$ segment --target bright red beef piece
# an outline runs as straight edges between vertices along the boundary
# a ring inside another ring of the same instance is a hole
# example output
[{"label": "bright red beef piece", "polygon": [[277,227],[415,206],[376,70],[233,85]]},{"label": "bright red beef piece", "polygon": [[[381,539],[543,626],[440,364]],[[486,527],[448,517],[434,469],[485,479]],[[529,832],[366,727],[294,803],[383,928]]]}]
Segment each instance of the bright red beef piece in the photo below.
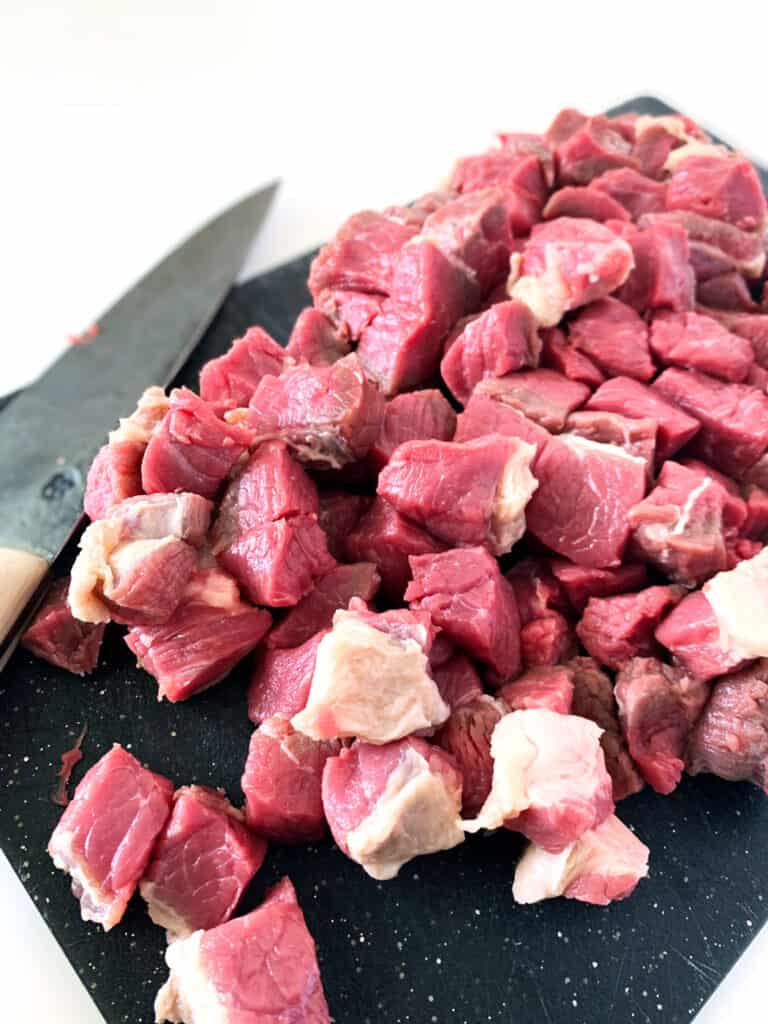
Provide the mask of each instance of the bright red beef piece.
[{"label": "bright red beef piece", "polygon": [[[350,346],[342,331],[323,313],[312,306],[301,311],[296,320],[284,353],[298,362],[304,362],[317,366],[331,365],[350,353]],[[278,376],[281,371],[281,366],[266,372]],[[240,405],[247,405],[253,392],[246,400],[237,403]]]},{"label": "bright red beef piece", "polygon": [[98,923],[107,931],[119,923],[150,858],[154,844],[168,817],[174,788],[169,780],[148,770],[116,743],[83,777],[54,831],[47,848],[56,867],[71,875],[73,894],[79,899],[83,920]]},{"label": "bright red beef piece", "polygon": [[264,649],[257,657],[248,692],[248,715],[251,721],[257,724],[269,718],[277,716],[289,719],[304,709],[308,699],[319,643],[329,630],[323,630],[296,648]]},{"label": "bright red beef piece", "polygon": [[744,276],[737,271],[729,271],[698,283],[696,290],[696,296],[697,304],[704,307],[712,307],[721,310],[750,313],[757,313],[758,307],[751,294]]},{"label": "bright red beef piece", "polygon": [[712,318],[692,312],[658,314],[652,321],[650,336],[650,346],[654,355],[663,365],[694,369],[726,381],[735,382],[745,381],[754,362],[754,353],[749,341],[732,333]]},{"label": "bright red beef piece", "polygon": [[606,192],[599,191],[591,187],[577,186],[566,186],[553,193],[543,208],[543,219],[548,220],[563,216],[576,218],[581,217],[600,222],[611,220],[631,220],[630,215],[623,205]]},{"label": "bright red beef piece", "polygon": [[558,432],[564,429],[568,415],[584,404],[589,396],[589,388],[552,370],[538,369],[509,374],[501,378],[484,380],[478,384],[473,395],[485,395],[524,414],[528,418],[551,432]]},{"label": "bright red beef piece", "polygon": [[569,325],[568,336],[571,343],[578,349],[583,352],[609,376],[626,376],[646,383],[655,375],[655,367],[649,351],[648,330],[645,323],[634,309],[614,298],[608,297],[592,303],[583,308]]},{"label": "bright red beef piece", "polygon": [[474,156],[463,157],[456,162],[449,184],[451,188],[460,193],[467,193],[495,186],[514,193],[521,191],[527,193],[541,205],[545,201],[548,189],[542,164],[537,154],[524,152],[511,146],[502,146]]},{"label": "bright red beef piece", "polygon": [[502,699],[510,711],[525,710],[535,708],[544,708],[562,714],[570,714],[574,690],[572,671],[564,665],[531,668],[517,679],[504,685],[498,692],[497,696]]},{"label": "bright red beef piece", "polygon": [[552,666],[575,653],[576,643],[572,628],[564,616],[556,612],[550,612],[543,616],[532,620],[523,626],[520,633],[521,660],[526,669],[542,666]]},{"label": "bright red beef piece", "polygon": [[678,312],[692,309],[694,304],[695,278],[687,233],[683,227],[673,223],[645,223],[658,215],[644,215],[640,222],[643,229],[630,233],[628,239],[634,259],[634,269],[616,296],[641,313],[648,310],[667,309]]},{"label": "bright red beef piece", "polygon": [[594,178],[608,170],[619,167],[637,167],[636,161],[632,154],[632,144],[615,128],[610,119],[604,116],[590,117],[563,141],[556,144],[556,156],[559,181],[564,184],[586,185]]},{"label": "bright red beef piece", "polygon": [[550,439],[549,431],[540,426],[517,409],[494,396],[477,391],[471,397],[464,411],[458,415],[454,443],[462,443],[491,435],[497,435],[516,438],[534,446],[536,451],[532,464],[535,468],[536,459]]},{"label": "bright red beef piece", "polygon": [[324,490],[319,493],[319,507],[318,520],[326,536],[328,550],[337,561],[347,561],[346,548],[347,539],[354,530],[361,519],[371,506],[372,500],[369,496],[353,494],[338,490]]},{"label": "bright red beef piece", "polygon": [[493,766],[490,750],[491,736],[496,725],[506,712],[505,706],[499,701],[487,695],[481,695],[471,702],[465,703],[453,710],[449,719],[438,731],[433,740],[437,745],[451,755],[463,778],[462,795],[462,812],[468,817],[476,815],[484,803],[491,789]]},{"label": "bright red beef piece", "polygon": [[656,421],[649,418],[639,419],[631,419],[615,413],[583,410],[569,415],[566,425],[567,433],[600,443],[615,445],[629,454],[644,461],[649,479],[653,476],[655,460],[657,429]]},{"label": "bright red beef piece", "polygon": [[77,675],[87,675],[96,668],[106,623],[84,623],[74,617],[68,604],[69,577],[63,577],[52,584],[42,604],[22,636],[21,644],[37,657]]},{"label": "bright red beef piece", "polygon": [[344,290],[323,291],[318,299],[318,308],[337,328],[341,336],[355,340],[359,339],[365,328],[383,311],[386,295],[379,293],[368,293]]},{"label": "bright red beef piece", "polygon": [[630,168],[619,168],[605,172],[590,182],[589,189],[600,192],[610,197],[627,211],[633,221],[646,213],[657,212],[664,210],[665,185]]},{"label": "bright red beef piece", "polygon": [[146,445],[135,440],[105,444],[96,455],[88,473],[84,498],[84,511],[91,520],[106,518],[111,508],[125,499],[142,494],[141,475],[141,465]]},{"label": "bright red beef piece", "polygon": [[653,586],[634,594],[615,595],[603,598],[593,597],[589,599],[576,631],[582,643],[590,655],[599,663],[613,669],[619,669],[634,657],[650,657],[659,650],[653,633],[662,619],[684,596],[683,588],[675,586]]},{"label": "bright red beef piece", "polygon": [[504,149],[517,155],[535,155],[539,161],[547,188],[552,188],[555,180],[554,158],[550,147],[545,136],[531,133],[500,132],[498,136],[499,142]]},{"label": "bright red beef piece", "polygon": [[666,617],[655,631],[656,639],[673,654],[676,660],[691,674],[705,682],[716,677],[741,668],[746,662],[737,653],[723,648],[720,642],[720,628],[711,605],[702,591],[694,591],[683,599]]},{"label": "bright red beef piece", "polygon": [[250,327],[241,338],[235,339],[227,353],[206,363],[200,374],[200,395],[206,402],[232,402],[237,406],[247,406],[261,378],[267,374],[280,375],[285,363],[286,351],[261,327]]},{"label": "bright red beef piece", "polygon": [[559,328],[547,328],[540,332],[542,342],[541,365],[558,373],[573,381],[582,383],[591,389],[597,388],[605,379],[605,375],[593,361],[567,341],[564,333]]},{"label": "bright red beef piece", "polygon": [[[473,702],[483,694],[482,682],[474,664],[462,654],[455,653],[436,664],[434,660],[435,644],[430,652],[430,673],[436,684],[442,698],[453,711],[460,707]],[[438,637],[445,637],[442,632]]]},{"label": "bright red beef piece", "polygon": [[760,180],[752,164],[746,158],[730,153],[726,155],[692,155],[677,163],[667,184],[666,195],[666,209],[671,210],[684,210],[731,223],[740,229],[748,231],[760,229],[765,223],[767,208]]},{"label": "bright red beef piece", "polygon": [[242,823],[242,814],[231,805],[222,791],[195,785],[176,790],[171,815],[156,842],[150,863],[138,886],[153,922],[167,930],[169,937],[186,937],[196,930],[216,927],[231,918],[244,891],[262,864],[266,853],[266,843],[249,832]]},{"label": "bright red beef piece", "polygon": [[749,278],[757,278],[762,274],[766,261],[766,253],[760,232],[744,231],[731,224],[692,212],[679,210],[668,211],[643,215],[639,222],[641,228],[672,226],[687,233],[690,246],[690,259],[697,279],[704,280],[736,269]]},{"label": "bright red beef piece", "polygon": [[638,564],[626,564],[613,569],[592,568],[578,565],[563,559],[550,559],[550,568],[571,605],[577,612],[582,613],[590,597],[606,597],[638,590],[646,584],[647,573],[645,566]]},{"label": "bright red beef piece", "polygon": [[411,392],[396,396],[387,403],[380,432],[369,453],[369,457],[377,471],[385,466],[396,448],[407,441],[432,439],[446,441],[452,440],[456,425],[456,414],[448,401],[438,389],[430,389]]}]

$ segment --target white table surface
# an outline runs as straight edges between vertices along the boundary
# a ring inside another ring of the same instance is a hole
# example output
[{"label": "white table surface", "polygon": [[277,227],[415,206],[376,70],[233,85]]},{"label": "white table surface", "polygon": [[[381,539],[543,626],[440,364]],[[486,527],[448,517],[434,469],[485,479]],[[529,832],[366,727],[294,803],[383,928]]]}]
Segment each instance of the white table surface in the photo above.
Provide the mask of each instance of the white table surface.
[{"label": "white table surface", "polygon": [[[408,198],[439,183],[455,155],[484,147],[497,129],[541,130],[563,104],[594,112],[633,95],[653,92],[702,120],[757,157],[768,159],[764,41],[751,5],[730,3],[727,17],[702,17],[700,5],[647,2],[625,19],[614,4],[513,4],[431,5],[390,1],[386,5],[192,0],[52,0],[0,5],[0,111],[4,145],[0,177],[3,393],[27,383],[65,347],[67,335],[84,329],[152,263],[195,226],[274,174],[283,177],[283,188],[250,257],[245,273],[261,270],[322,241],[350,211]],[[0,856],[0,974],[4,1020],[99,1024],[100,1016],[5,861]],[[766,928],[697,1018],[697,1024],[765,1020],[762,972],[768,951]]]}]

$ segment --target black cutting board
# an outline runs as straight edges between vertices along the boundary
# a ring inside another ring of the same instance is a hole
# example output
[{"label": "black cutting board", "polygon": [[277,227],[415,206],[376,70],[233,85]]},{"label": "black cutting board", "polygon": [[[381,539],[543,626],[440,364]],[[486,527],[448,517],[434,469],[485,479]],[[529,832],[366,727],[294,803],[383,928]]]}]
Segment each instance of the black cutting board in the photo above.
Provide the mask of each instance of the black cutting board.
[{"label": "black cutting board", "polygon": [[[269,884],[289,873],[317,942],[328,1003],[337,1024],[454,1022],[458,1024],[544,1024],[649,1021],[673,1024],[691,1019],[768,917],[768,900],[764,899],[768,819],[768,801],[753,787],[702,777],[687,780],[667,799],[647,791],[620,804],[619,813],[651,847],[651,873],[629,900],[603,909],[560,899],[525,908],[512,903],[511,878],[521,843],[513,834],[469,838],[459,849],[409,863],[393,882],[376,883],[327,842],[309,848],[272,848],[241,909],[255,907]],[[158,704],[154,680],[138,670],[117,629],[110,629],[98,672],[83,681],[18,651],[0,679],[0,840],[4,851],[109,1024],[150,1024],[154,994],[164,978],[164,933],[152,924],[136,898],[121,925],[108,934],[82,921],[65,877],[54,869],[44,849],[60,813],[51,801],[59,757],[86,722],[85,759],[75,772],[74,781],[116,740],[179,785],[194,782],[222,786],[240,803],[239,779],[251,729],[246,713],[247,666],[241,666],[227,682],[183,705]],[[304,287],[310,258],[305,256],[236,288],[179,379],[194,387],[199,367],[255,321],[282,340],[308,296]],[[670,110],[656,100],[641,97],[618,108],[658,114]],[[62,556],[60,570],[66,572],[73,553]]]}]

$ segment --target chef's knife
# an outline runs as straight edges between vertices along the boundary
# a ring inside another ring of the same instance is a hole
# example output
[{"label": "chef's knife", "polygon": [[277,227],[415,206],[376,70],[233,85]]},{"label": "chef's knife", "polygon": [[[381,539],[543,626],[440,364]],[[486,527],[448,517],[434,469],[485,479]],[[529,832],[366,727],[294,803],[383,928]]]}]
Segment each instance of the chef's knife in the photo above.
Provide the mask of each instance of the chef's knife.
[{"label": "chef's knife", "polygon": [[277,186],[275,182],[254,193],[209,222],[154,267],[98,321],[98,330],[87,344],[72,346],[39,380],[12,400],[0,415],[0,670],[13,648],[20,627],[38,598],[52,563],[81,521],[86,472],[95,454],[119,416],[131,413],[142,390],[153,384],[168,385],[217,312],[240,269],[256,233],[270,205]]}]

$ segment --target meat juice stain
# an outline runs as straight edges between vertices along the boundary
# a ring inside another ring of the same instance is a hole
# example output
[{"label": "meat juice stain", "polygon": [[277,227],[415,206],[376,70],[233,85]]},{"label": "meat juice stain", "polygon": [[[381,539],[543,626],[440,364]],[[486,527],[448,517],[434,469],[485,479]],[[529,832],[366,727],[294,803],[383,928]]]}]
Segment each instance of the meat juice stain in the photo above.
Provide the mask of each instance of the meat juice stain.
[{"label": "meat juice stain", "polygon": [[87,725],[84,725],[72,748],[61,754],[61,765],[57,773],[59,781],[57,788],[52,797],[52,802],[61,807],[66,807],[70,801],[68,786],[73,769],[83,758],[81,747],[87,732]]}]

